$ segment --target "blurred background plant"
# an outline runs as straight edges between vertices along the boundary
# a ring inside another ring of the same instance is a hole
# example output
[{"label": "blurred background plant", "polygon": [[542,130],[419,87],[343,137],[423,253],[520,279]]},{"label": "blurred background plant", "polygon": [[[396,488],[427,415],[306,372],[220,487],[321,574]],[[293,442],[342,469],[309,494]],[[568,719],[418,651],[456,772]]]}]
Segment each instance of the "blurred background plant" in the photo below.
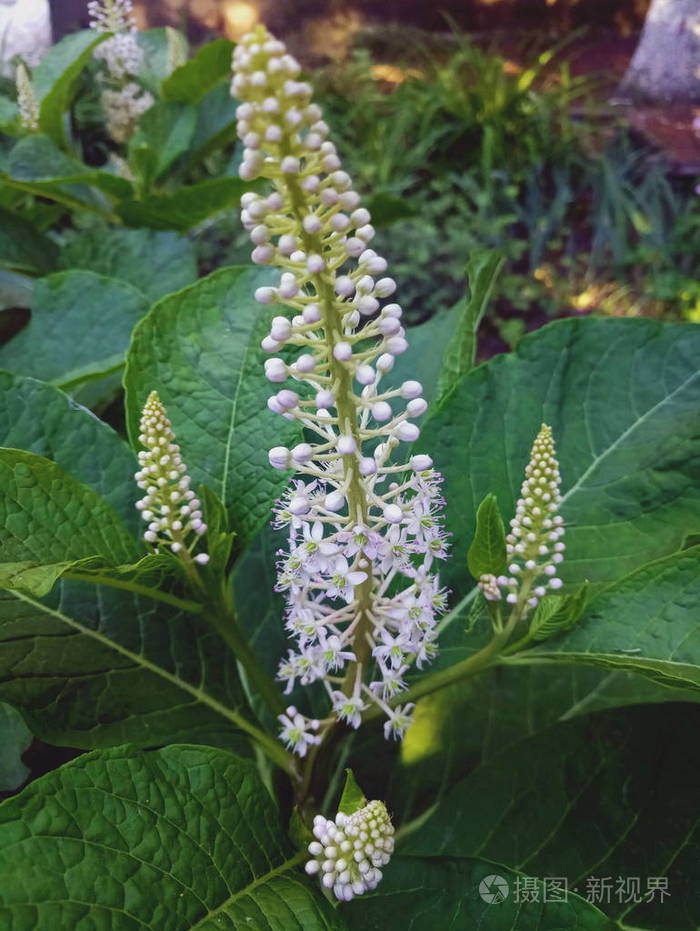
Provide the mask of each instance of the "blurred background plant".
[{"label": "blurred background plant", "polygon": [[[114,41],[94,30],[69,31],[36,63],[17,54],[5,63],[7,73],[26,63],[39,126],[22,124],[13,78],[0,85],[0,305],[0,330],[6,339],[27,324],[38,278],[77,268],[115,277],[156,296],[140,264],[171,259],[181,273],[165,283],[183,285],[224,265],[248,262],[250,249],[235,208],[243,186],[236,175],[240,153],[235,142],[235,105],[229,94],[229,62],[234,39],[262,16],[305,46],[309,73],[347,166],[372,210],[379,248],[397,276],[408,320],[415,325],[448,312],[463,296],[468,258],[494,248],[504,260],[480,334],[480,359],[515,346],[524,333],[557,316],[595,313],[700,320],[700,211],[695,191],[700,153],[691,107],[659,131],[659,111],[610,105],[636,40],[623,38],[642,23],[647,2],[613,4],[617,13],[595,8],[617,35],[616,45],[587,26],[582,4],[546,5],[547,26],[535,34],[532,8],[514,1],[509,7],[522,29],[483,29],[504,24],[501,3],[490,14],[477,3],[455,4],[455,20],[411,6],[382,14],[396,22],[380,24],[370,4],[179,2],[132,5],[139,32],[122,34],[139,47],[128,80],[134,101],[146,101],[117,138],[105,119],[102,41]],[[90,25],[87,5],[72,0],[54,7],[54,23],[66,29]],[[120,381],[112,372],[109,392],[74,383],[81,399],[97,406],[112,397]]]}]

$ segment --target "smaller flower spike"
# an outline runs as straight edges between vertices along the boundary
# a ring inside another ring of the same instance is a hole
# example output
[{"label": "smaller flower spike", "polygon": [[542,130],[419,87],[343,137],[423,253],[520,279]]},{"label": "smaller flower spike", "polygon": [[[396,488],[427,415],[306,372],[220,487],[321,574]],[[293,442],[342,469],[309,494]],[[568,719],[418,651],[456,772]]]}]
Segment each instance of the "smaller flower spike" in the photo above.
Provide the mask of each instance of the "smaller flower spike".
[{"label": "smaller flower spike", "polygon": [[[165,409],[156,391],[151,391],[144,408],[140,424],[139,442],[146,448],[138,454],[140,469],[134,476],[138,485],[146,494],[136,505],[147,525],[143,540],[155,547],[164,546],[183,557],[193,549],[198,539],[208,529],[203,522],[200,502],[190,488],[190,480]],[[206,564],[209,558],[206,553],[199,553],[193,558],[198,564]]]},{"label": "smaller flower spike", "polygon": [[[565,546],[561,539],[564,534],[563,518],[557,513],[561,502],[559,487],[561,481],[551,428],[543,424],[535,440],[517,504],[515,516],[510,523],[510,532],[506,538],[508,561],[508,575],[499,577],[498,584],[507,591],[506,601],[512,605],[524,600],[529,608],[534,608],[549,589],[557,590],[563,583],[556,575],[557,565],[563,561]],[[482,579],[482,589],[488,598],[491,593],[492,581]]]},{"label": "smaller flower spike", "polygon": [[376,888],[382,877],[381,867],[389,863],[394,847],[394,829],[383,801],[374,800],[349,816],[338,811],[334,820],[318,815],[314,818],[313,834],[317,839],[309,844],[308,849],[312,857],[306,864],[305,868],[308,875],[320,874],[322,885],[332,890],[338,900],[347,901],[369,890]]},{"label": "smaller flower spike", "polygon": [[21,62],[17,66],[16,77],[17,102],[21,124],[24,129],[34,131],[38,129],[39,121],[39,107],[29,74],[25,65]]}]

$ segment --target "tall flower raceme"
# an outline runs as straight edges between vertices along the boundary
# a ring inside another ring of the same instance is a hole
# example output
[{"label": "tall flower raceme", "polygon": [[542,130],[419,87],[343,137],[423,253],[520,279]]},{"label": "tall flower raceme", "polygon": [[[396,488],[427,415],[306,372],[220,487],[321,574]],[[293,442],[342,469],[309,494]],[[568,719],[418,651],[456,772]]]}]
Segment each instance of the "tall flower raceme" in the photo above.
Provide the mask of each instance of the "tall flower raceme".
[{"label": "tall flower raceme", "polygon": [[104,62],[106,73],[106,85],[101,94],[101,101],[109,134],[116,142],[123,143],[132,135],[142,115],[152,106],[154,99],[150,93],[144,90],[135,79],[143,64],[143,51],[137,42],[132,0],[90,0],[88,7],[90,18],[90,28],[99,33],[114,33],[111,37],[98,45],[94,53],[96,58]]},{"label": "tall flower raceme", "polygon": [[490,601],[499,601],[505,596],[506,604],[522,606],[523,614],[535,608],[548,591],[561,589],[562,581],[556,574],[558,564],[563,561],[565,546],[562,540],[565,531],[562,517],[557,513],[561,502],[560,489],[561,478],[551,428],[543,424],[534,442],[516,508],[515,516],[510,523],[510,532],[506,538],[506,550],[509,564],[507,574],[499,576],[483,575],[479,581],[479,586],[485,598]]},{"label": "tall flower raceme", "polygon": [[[262,25],[241,40],[234,53],[232,92],[241,102],[237,110],[238,132],[245,146],[240,171],[242,179],[268,178],[275,188],[267,197],[250,191],[242,199],[242,221],[254,241],[253,262],[283,269],[278,287],[260,287],[254,296],[262,304],[280,303],[294,310],[294,317],[275,316],[262,348],[273,356],[264,363],[267,377],[278,389],[267,402],[271,411],[301,423],[310,439],[290,449],[276,446],[268,454],[273,468],[297,472],[275,513],[275,526],[289,528],[289,543],[279,562],[278,589],[287,596],[286,626],[297,646],[280,665],[279,676],[289,692],[297,680],[303,685],[322,681],[335,716],[356,729],[371,702],[386,713],[385,736],[403,737],[413,705],[393,706],[413,662],[420,668],[436,654],[436,619],[446,604],[433,564],[447,555],[441,521],[440,479],[428,454],[412,455],[407,463],[394,454],[397,447],[417,441],[420,431],[412,421],[427,410],[420,383],[410,380],[385,389],[383,381],[407,346],[398,303],[380,304],[395,292],[395,282],[384,274],[388,263],[368,246],[374,234],[370,219],[341,164],[309,85],[299,80],[300,66]],[[294,708],[294,728],[284,719],[283,737],[299,753],[318,740],[311,721],[305,731]],[[299,350],[294,362],[274,355],[285,345]]]},{"label": "tall flower raceme", "polygon": [[39,125],[39,105],[34,90],[29,73],[23,62],[19,62],[16,69],[16,79],[17,103],[21,126],[25,129],[31,131],[37,130]]},{"label": "tall flower raceme", "polygon": [[136,505],[147,525],[143,539],[157,551],[161,548],[168,549],[188,564],[191,559],[202,566],[210,560],[206,552],[191,555],[207,529],[201,510],[201,504],[190,487],[191,482],[165,408],[156,391],[151,391],[144,408],[141,419],[139,441],[144,448],[138,455],[140,468],[134,476],[138,485],[145,493]]}]

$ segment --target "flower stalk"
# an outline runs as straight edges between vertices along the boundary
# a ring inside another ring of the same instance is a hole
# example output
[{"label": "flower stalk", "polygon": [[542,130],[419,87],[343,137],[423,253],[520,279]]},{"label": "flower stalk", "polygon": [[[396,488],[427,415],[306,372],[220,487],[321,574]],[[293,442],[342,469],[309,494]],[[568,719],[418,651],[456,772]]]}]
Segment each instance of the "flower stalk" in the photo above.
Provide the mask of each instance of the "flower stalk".
[{"label": "flower stalk", "polygon": [[[388,263],[368,246],[375,232],[347,173],[343,171],[319,107],[311,101],[311,86],[298,79],[300,66],[262,26],[241,40],[234,53],[233,94],[242,101],[237,110],[238,131],[245,147],[240,172],[242,179],[268,178],[274,189],[267,197],[251,192],[242,197],[242,221],[254,244],[252,261],[281,268],[279,286],[258,288],[255,298],[264,305],[279,303],[294,314],[275,316],[262,346],[271,356],[264,365],[267,378],[277,388],[267,404],[271,411],[300,423],[310,438],[291,449],[276,446],[268,452],[271,467],[298,473],[275,510],[275,526],[288,529],[289,540],[279,562],[278,589],[287,595],[286,627],[298,642],[279,668],[289,693],[295,684],[323,683],[332,710],[322,725],[321,742],[337,720],[357,728],[367,707],[376,706],[387,716],[386,736],[402,737],[410,722],[410,709],[389,703],[407,687],[403,677],[412,662],[421,667],[436,655],[436,619],[446,603],[433,564],[446,556],[445,535],[440,524],[440,480],[428,455],[397,456],[402,443],[414,443],[421,431],[412,421],[427,409],[420,384],[411,380],[387,389],[382,382],[407,346],[398,303],[381,304],[397,289],[393,279],[382,276]],[[317,752],[319,738],[311,721],[301,728],[295,707],[293,728],[282,719],[284,737],[297,753]],[[298,352],[292,363],[275,355],[285,344]]]}]

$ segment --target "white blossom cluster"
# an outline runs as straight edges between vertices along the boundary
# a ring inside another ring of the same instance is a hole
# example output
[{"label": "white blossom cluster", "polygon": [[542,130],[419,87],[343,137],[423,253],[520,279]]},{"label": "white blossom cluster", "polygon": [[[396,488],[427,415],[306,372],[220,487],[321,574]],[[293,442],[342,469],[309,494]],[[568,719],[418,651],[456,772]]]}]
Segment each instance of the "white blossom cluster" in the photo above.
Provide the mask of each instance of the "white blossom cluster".
[{"label": "white blossom cluster", "polygon": [[[258,288],[255,299],[264,304],[283,303],[294,316],[276,316],[262,346],[272,357],[265,362],[266,378],[278,388],[268,401],[269,409],[304,426],[309,440],[290,448],[276,446],[268,452],[272,467],[298,473],[276,510],[276,526],[289,528],[289,544],[279,563],[278,589],[287,595],[287,628],[298,644],[281,665],[279,675],[290,691],[297,680],[303,685],[322,680],[336,716],[356,728],[371,701],[387,714],[386,735],[401,737],[409,725],[411,706],[393,707],[411,663],[420,667],[436,655],[436,619],[446,603],[433,564],[446,556],[445,534],[441,525],[440,476],[433,471],[430,455],[412,455],[407,463],[392,455],[399,444],[416,442],[421,431],[413,421],[427,410],[420,383],[411,379],[388,389],[381,384],[407,346],[398,303],[380,304],[395,292],[395,280],[383,276],[388,263],[368,246],[374,234],[370,219],[341,164],[318,106],[310,102],[311,86],[298,79],[300,66],[262,26],[241,40],[234,53],[233,94],[243,102],[237,108],[238,132],[245,146],[240,172],[242,178],[268,177],[275,191],[267,196],[249,192],[242,199],[242,221],[253,241],[252,261],[283,268],[279,286]],[[284,345],[296,349],[295,361],[275,355]]]},{"label": "white blossom cluster", "polygon": [[154,101],[150,93],[143,90],[135,80],[143,64],[143,52],[136,39],[136,27],[132,12],[132,0],[90,0],[88,7],[90,18],[90,28],[99,33],[112,33],[114,34],[95,48],[95,58],[103,61],[106,69],[109,86],[102,91],[101,100],[108,131],[114,141],[122,143],[128,140],[143,113],[151,107]]},{"label": "white blossom cluster", "polygon": [[16,69],[16,79],[17,103],[21,126],[25,129],[31,131],[37,130],[39,125],[39,106],[28,71],[24,63],[19,62]]},{"label": "white blossom cluster", "polygon": [[[152,390],[144,407],[140,424],[139,442],[146,448],[138,453],[140,469],[134,474],[138,487],[145,491],[144,497],[135,504],[147,525],[143,540],[157,548],[161,544],[174,553],[184,555],[190,551],[208,528],[202,519],[201,503],[190,488],[190,480],[165,409],[157,393]],[[207,553],[199,553],[192,558],[202,566],[210,560]]]},{"label": "white blossom cluster", "polygon": [[505,591],[507,604],[515,604],[523,597],[529,608],[534,608],[549,589],[556,590],[562,586],[562,580],[556,576],[557,565],[563,561],[565,545],[562,541],[564,534],[563,518],[557,513],[561,502],[559,489],[561,480],[551,428],[543,424],[534,442],[516,508],[515,516],[510,523],[510,532],[506,538],[506,549],[509,563],[506,576],[483,575],[479,581],[479,586],[485,598],[492,601],[499,601]]},{"label": "white blossom cluster", "polygon": [[317,839],[309,844],[308,849],[313,858],[306,862],[305,870],[310,875],[319,874],[324,887],[332,890],[338,900],[347,901],[376,887],[382,877],[381,867],[389,863],[394,849],[394,829],[385,806],[381,801],[374,800],[350,816],[338,811],[334,820],[318,815],[314,817],[313,834]]}]

